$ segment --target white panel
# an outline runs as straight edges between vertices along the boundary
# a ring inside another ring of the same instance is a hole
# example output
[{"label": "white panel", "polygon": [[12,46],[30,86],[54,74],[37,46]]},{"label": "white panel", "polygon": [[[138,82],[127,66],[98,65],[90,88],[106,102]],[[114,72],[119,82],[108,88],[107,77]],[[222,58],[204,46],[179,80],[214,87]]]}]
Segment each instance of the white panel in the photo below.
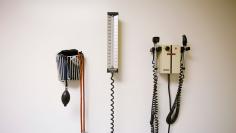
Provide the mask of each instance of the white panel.
[{"label": "white panel", "polygon": [[170,55],[167,55],[171,53],[171,52],[170,48],[169,51],[165,50],[165,49],[167,46],[170,47],[169,45],[161,45],[162,49],[160,54],[159,55],[158,60],[159,64],[158,62],[159,66],[159,72],[162,73],[170,73],[170,68],[171,68],[170,64],[171,60],[170,59]]},{"label": "white panel", "polygon": [[181,55],[180,51],[181,47],[180,45],[172,45],[172,73],[180,73],[180,61]]},{"label": "white panel", "polygon": [[180,50],[181,46],[179,45],[161,45],[162,49],[158,57],[158,63],[159,69],[159,73],[165,74],[178,73],[180,72]]}]

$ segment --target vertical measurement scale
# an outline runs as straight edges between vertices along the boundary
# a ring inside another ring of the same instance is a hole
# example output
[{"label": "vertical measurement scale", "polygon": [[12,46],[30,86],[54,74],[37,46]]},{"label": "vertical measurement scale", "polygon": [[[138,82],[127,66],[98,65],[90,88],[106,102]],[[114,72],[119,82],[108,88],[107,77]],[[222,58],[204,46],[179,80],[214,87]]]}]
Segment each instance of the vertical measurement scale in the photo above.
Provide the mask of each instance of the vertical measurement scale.
[{"label": "vertical measurement scale", "polygon": [[118,12],[108,12],[107,15],[107,72],[110,73],[111,73],[111,105],[110,103],[111,109],[110,108],[111,113],[111,117],[110,119],[111,121],[110,126],[111,131],[109,132],[114,133],[114,81],[113,77],[114,73],[118,73]]},{"label": "vertical measurement scale", "polygon": [[118,12],[108,12],[107,24],[107,32],[108,36],[107,48],[107,72],[110,73],[117,73],[118,71]]}]

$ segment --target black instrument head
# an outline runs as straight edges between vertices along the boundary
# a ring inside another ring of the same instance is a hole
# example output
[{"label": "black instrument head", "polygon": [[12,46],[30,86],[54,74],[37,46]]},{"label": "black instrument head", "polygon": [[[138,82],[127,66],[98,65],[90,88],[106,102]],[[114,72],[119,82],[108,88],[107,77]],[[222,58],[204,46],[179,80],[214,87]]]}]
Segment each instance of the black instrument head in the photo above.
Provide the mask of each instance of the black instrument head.
[{"label": "black instrument head", "polygon": [[160,39],[159,37],[153,37],[152,41],[153,41],[154,44],[158,43]]},{"label": "black instrument head", "polygon": [[182,39],[183,46],[187,46],[187,38],[185,34],[184,36],[183,34]]}]

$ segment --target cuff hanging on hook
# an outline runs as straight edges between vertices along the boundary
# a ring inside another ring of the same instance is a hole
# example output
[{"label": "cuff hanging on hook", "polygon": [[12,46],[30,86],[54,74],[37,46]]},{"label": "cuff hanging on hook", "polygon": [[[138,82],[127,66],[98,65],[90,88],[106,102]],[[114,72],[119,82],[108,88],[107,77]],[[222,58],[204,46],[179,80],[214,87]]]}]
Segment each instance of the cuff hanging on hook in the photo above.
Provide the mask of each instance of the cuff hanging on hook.
[{"label": "cuff hanging on hook", "polygon": [[62,95],[61,98],[62,102],[64,105],[65,106],[69,103],[70,99],[70,94],[68,90],[68,81],[71,80],[80,80],[80,109],[81,127],[81,133],[85,133],[85,106],[84,87],[84,56],[82,52],[78,52],[78,50],[74,49],[70,49],[72,50],[64,50],[58,53],[56,59],[58,72],[59,80],[65,82],[65,90]]}]

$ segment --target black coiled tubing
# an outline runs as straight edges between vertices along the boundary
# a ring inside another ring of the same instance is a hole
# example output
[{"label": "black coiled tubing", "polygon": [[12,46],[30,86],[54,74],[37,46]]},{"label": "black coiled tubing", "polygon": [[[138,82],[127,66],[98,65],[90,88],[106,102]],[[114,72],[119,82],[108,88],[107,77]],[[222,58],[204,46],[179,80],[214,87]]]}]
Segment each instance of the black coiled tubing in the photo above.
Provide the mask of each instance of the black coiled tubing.
[{"label": "black coiled tubing", "polygon": [[153,96],[152,101],[151,116],[150,124],[151,126],[151,133],[158,133],[159,128],[158,113],[158,95],[157,86],[158,78],[157,73],[158,67],[157,69],[156,61],[154,56],[156,56],[153,52],[153,62],[152,60],[153,68],[153,84],[154,82],[153,89]]},{"label": "black coiled tubing", "polygon": [[114,84],[113,73],[111,73],[111,82],[112,80],[111,85],[111,101],[110,99],[111,103],[110,105],[111,107],[110,111],[111,109],[111,120],[110,118],[111,122],[110,125],[111,125],[110,129],[111,127],[111,133],[115,132],[114,131]]},{"label": "black coiled tubing", "polygon": [[177,120],[179,113],[180,107],[181,93],[183,85],[184,79],[184,72],[185,68],[183,62],[183,52],[181,55],[180,73],[179,76],[179,84],[176,96],[173,104],[168,115],[166,119],[166,121],[168,124],[172,124]]}]

